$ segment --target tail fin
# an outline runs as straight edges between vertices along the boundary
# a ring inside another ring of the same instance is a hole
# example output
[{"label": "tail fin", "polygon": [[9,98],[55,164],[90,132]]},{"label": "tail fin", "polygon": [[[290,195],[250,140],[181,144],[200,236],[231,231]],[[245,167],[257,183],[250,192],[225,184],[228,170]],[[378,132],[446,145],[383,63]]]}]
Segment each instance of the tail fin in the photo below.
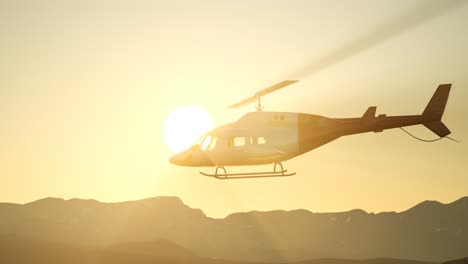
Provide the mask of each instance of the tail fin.
[{"label": "tail fin", "polygon": [[447,102],[451,87],[451,84],[441,84],[437,89],[426,107],[423,113],[423,116],[431,116],[439,120],[441,120],[442,116],[444,112],[445,108]]},{"label": "tail fin", "polygon": [[441,121],[445,108],[451,88],[451,84],[441,84],[437,89],[423,112],[422,116],[429,117],[435,121],[422,124],[440,137],[444,137],[450,134],[450,131]]}]

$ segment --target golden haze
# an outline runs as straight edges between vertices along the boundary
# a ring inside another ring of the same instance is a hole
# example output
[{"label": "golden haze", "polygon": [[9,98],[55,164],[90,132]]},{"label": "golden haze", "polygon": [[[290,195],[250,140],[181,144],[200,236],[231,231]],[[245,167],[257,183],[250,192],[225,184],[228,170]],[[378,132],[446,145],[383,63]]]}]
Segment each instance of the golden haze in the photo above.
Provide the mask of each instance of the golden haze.
[{"label": "golden haze", "polygon": [[[251,108],[227,111],[226,106],[280,81],[329,52],[339,48],[415,5],[419,1],[368,1],[359,2],[279,1],[236,1],[168,2],[144,1],[136,3],[116,1],[45,2],[39,5],[33,1],[0,3],[1,58],[0,71],[0,201],[26,202],[48,196],[92,198],[104,201],[119,201],[164,195],[178,196],[192,207],[201,207],[208,215],[219,217],[235,211],[305,208],[314,211],[340,211],[359,207],[370,211],[403,210],[426,198],[449,202],[467,194],[466,159],[468,152],[467,143],[455,144],[448,141],[426,144],[414,140],[397,130],[376,134],[365,134],[340,139],[286,163],[288,169],[296,171],[299,175],[286,179],[275,179],[222,182],[200,176],[197,169],[176,167],[168,163],[171,152],[166,145],[163,133],[164,121],[177,106],[196,105],[207,111],[216,125],[233,121]],[[371,105],[377,105],[377,112],[391,115],[420,113],[439,83],[454,83],[444,118],[454,137],[463,140],[468,138],[467,114],[468,82],[466,53],[468,45],[468,5],[462,5],[314,74],[303,78],[300,82],[265,98],[266,110],[303,112],[335,117],[359,117]],[[434,137],[424,128],[415,127],[410,130],[423,137]]]}]

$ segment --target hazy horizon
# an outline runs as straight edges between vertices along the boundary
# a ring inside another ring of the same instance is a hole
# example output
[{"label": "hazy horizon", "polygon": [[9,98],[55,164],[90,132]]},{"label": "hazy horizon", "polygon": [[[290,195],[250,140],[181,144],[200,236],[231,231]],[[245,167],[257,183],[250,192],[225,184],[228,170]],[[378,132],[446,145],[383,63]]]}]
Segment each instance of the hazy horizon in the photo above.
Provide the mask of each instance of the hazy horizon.
[{"label": "hazy horizon", "polygon": [[355,210],[362,210],[369,214],[389,213],[390,212],[401,213],[409,210],[424,202],[435,202],[440,204],[445,205],[451,204],[460,200],[468,198],[468,194],[467,196],[463,196],[451,201],[445,202],[434,200],[425,200],[421,201],[399,211],[390,210],[374,211],[370,211],[365,209],[358,206],[347,210],[339,211],[318,211],[309,209],[299,208],[295,208],[285,209],[279,208],[271,210],[259,210],[237,211],[227,212],[226,215],[213,216],[205,213],[204,208],[194,207],[190,203],[183,200],[179,197],[175,196],[157,196],[149,197],[133,200],[128,200],[116,201],[108,202],[95,199],[85,199],[77,197],[73,198],[66,199],[59,197],[44,197],[40,199],[35,200],[24,203],[11,203],[13,204],[26,205],[32,203],[49,199],[59,199],[64,201],[68,201],[79,200],[86,201],[93,200],[105,204],[111,204],[133,202],[149,200],[153,199],[168,198],[179,199],[183,204],[192,209],[200,209],[208,217],[216,219],[223,219],[227,217],[232,214],[242,213],[259,212],[285,211],[288,212],[298,210],[305,210],[314,213],[324,214],[333,213],[340,213],[349,212]]}]

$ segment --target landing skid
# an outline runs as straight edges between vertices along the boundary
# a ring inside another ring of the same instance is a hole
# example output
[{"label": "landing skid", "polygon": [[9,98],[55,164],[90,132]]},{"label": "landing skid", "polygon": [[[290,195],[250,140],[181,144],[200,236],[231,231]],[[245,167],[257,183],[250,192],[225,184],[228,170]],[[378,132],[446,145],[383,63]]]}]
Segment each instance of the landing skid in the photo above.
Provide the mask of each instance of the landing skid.
[{"label": "landing skid", "polygon": [[[275,163],[274,166],[274,170],[271,172],[258,172],[236,173],[230,173],[229,175],[224,167],[216,167],[215,173],[214,174],[210,174],[202,172],[200,172],[200,174],[208,177],[211,177],[224,180],[229,179],[237,179],[256,178],[279,177],[286,177],[295,175],[297,173],[287,173],[287,170],[284,170],[282,164],[280,163]],[[276,171],[276,166],[279,165],[281,169],[280,171]],[[219,169],[223,170],[224,173],[218,173]]]}]

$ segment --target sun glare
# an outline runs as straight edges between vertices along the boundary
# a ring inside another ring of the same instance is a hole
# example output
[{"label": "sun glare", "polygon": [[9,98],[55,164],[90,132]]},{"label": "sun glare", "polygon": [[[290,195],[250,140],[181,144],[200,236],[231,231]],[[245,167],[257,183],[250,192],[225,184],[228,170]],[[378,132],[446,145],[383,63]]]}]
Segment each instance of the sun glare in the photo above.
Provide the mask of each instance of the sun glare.
[{"label": "sun glare", "polygon": [[178,108],[169,114],[165,121],[164,128],[164,133],[165,141],[171,151],[175,152],[179,152],[187,148],[197,140],[203,134],[214,127],[214,125],[211,118],[207,112],[196,106],[184,106]]}]

